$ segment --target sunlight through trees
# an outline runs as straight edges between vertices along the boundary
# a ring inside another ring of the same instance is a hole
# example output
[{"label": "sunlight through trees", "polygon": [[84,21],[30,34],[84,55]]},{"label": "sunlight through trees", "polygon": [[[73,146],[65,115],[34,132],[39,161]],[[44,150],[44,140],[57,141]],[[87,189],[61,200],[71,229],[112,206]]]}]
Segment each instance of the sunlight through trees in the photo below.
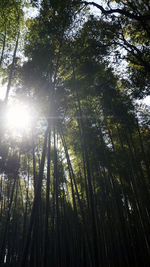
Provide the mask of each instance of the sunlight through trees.
[{"label": "sunlight through trees", "polygon": [[67,266],[74,267],[127,267],[134,266],[138,267],[150,265],[150,120],[149,106],[145,105],[143,99],[148,99],[149,95],[150,78],[150,6],[148,0],[134,1],[119,0],[114,1],[52,0],[0,0],[0,58],[1,90],[5,89],[5,96],[0,101],[0,266],[13,267],[63,267]]}]

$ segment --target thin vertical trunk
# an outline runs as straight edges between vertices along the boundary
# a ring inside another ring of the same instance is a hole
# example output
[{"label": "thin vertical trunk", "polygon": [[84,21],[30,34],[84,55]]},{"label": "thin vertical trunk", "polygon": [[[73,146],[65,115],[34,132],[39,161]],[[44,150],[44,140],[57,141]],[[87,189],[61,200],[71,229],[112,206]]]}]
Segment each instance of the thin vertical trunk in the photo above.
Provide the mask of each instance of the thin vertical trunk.
[{"label": "thin vertical trunk", "polygon": [[60,238],[60,223],[59,206],[58,198],[59,196],[59,189],[58,185],[59,185],[58,177],[58,173],[57,158],[57,154],[56,137],[56,126],[54,122],[54,175],[55,191],[55,195],[56,211],[56,239],[55,254],[55,258],[56,266],[60,266],[61,262]]},{"label": "thin vertical trunk", "polygon": [[5,20],[4,29],[4,36],[2,50],[0,60],[0,68],[3,62],[4,53],[5,49],[6,41],[6,22]]},{"label": "thin vertical trunk", "polygon": [[[129,176],[131,177],[131,181],[130,183],[131,189],[134,195],[134,206],[136,210],[137,216],[139,219],[139,233],[143,233],[144,240],[142,241],[144,242],[143,245],[145,246],[145,250],[143,247],[143,251],[147,251],[148,254],[150,254],[150,248],[148,243],[148,239],[146,233],[144,217],[143,212],[145,213],[146,217],[147,217],[146,211],[143,211],[143,197],[141,196],[140,189],[140,185],[139,181],[141,180],[141,176],[140,178],[139,175],[135,170],[136,165],[135,164],[134,160],[133,153],[131,149],[130,144],[126,135],[126,139],[129,150],[129,157],[128,162]],[[125,152],[120,133],[119,127],[117,125],[117,128],[119,139],[123,153]],[[143,253],[141,247],[141,254]],[[135,168],[134,166],[135,165]]]},{"label": "thin vertical trunk", "polygon": [[5,99],[5,103],[9,102],[8,101],[8,99],[9,95],[12,82],[14,69],[15,65],[16,54],[17,52],[18,44],[20,35],[20,31],[19,33],[18,31],[17,38],[14,50],[13,57],[10,69],[8,80],[7,89]]},{"label": "thin vertical trunk", "polygon": [[4,230],[2,241],[1,245],[0,254],[0,263],[3,264],[4,260],[5,253],[5,249],[7,234],[9,223],[10,219],[11,209],[13,201],[14,194],[16,182],[16,178],[15,177],[13,183],[12,188],[10,200],[8,207],[8,211],[6,216],[6,220]]},{"label": "thin vertical trunk", "polygon": [[14,201],[14,205],[12,213],[13,220],[12,229],[12,234],[10,242],[10,249],[8,246],[8,251],[11,257],[9,258],[11,258],[11,262],[16,264],[16,262],[18,254],[18,249],[17,245],[18,241],[18,234],[17,230],[18,226],[17,215],[17,204],[18,196],[19,182],[19,178],[16,183],[16,189]]},{"label": "thin vertical trunk", "polygon": [[31,242],[31,235],[33,228],[34,223],[36,219],[35,216],[39,207],[39,206],[41,199],[41,192],[42,186],[43,176],[45,161],[47,146],[47,140],[48,130],[46,130],[44,138],[44,142],[42,151],[41,164],[40,163],[39,177],[36,190],[31,213],[29,225],[27,234],[25,244],[21,261],[20,266],[21,267],[26,267],[27,263],[28,253]]},{"label": "thin vertical trunk", "polygon": [[29,168],[28,171],[28,179],[26,183],[26,192],[25,207],[24,214],[23,229],[23,241],[22,241],[24,245],[26,231],[27,229],[27,216],[28,212],[29,198],[29,193],[28,195],[29,191],[28,193],[29,189]]},{"label": "thin vertical trunk", "polygon": [[140,144],[143,157],[144,162],[146,167],[147,173],[147,177],[150,178],[150,167],[147,160],[145,152],[142,138],[139,125],[138,120],[136,120],[136,122],[139,138]]},{"label": "thin vertical trunk", "polygon": [[34,195],[35,195],[37,183],[36,167],[36,163],[35,150],[33,146],[32,152],[33,166],[33,175],[34,189]]},{"label": "thin vertical trunk", "polygon": [[68,152],[66,145],[65,139],[62,132],[62,128],[60,134],[60,135],[62,142],[65,152],[67,160],[68,166],[69,175],[71,184],[72,197],[73,201],[73,208],[77,219],[77,209],[76,205],[75,196],[73,185],[72,170],[71,172],[70,163],[68,160],[69,155]]},{"label": "thin vertical trunk", "polygon": [[[80,124],[80,119],[78,119],[78,125],[81,143],[81,151],[82,157],[83,167],[84,177],[85,187],[86,197],[87,201],[88,209],[90,208],[89,196],[88,185],[87,176],[86,163],[84,149],[83,139],[82,128],[83,128],[81,122]],[[77,107],[76,108],[77,110]],[[82,118],[81,119],[82,121]]]},{"label": "thin vertical trunk", "polygon": [[46,193],[46,204],[45,221],[45,232],[44,249],[44,267],[46,267],[48,264],[47,260],[48,252],[48,246],[49,234],[49,230],[48,232],[49,226],[48,221],[49,217],[50,199],[49,193],[50,195],[50,172],[51,156],[51,129],[49,130],[48,139],[48,149],[47,166],[47,176]]},{"label": "thin vertical trunk", "polygon": [[3,203],[4,205],[3,201],[4,203],[3,196],[3,192],[4,194],[3,189],[3,174],[1,175],[0,186],[0,223],[1,221],[3,210]]},{"label": "thin vertical trunk", "polygon": [[97,234],[97,225],[95,208],[93,191],[92,184],[92,179],[89,161],[87,145],[86,139],[85,130],[83,119],[82,112],[78,90],[77,85],[75,73],[74,66],[72,66],[73,70],[74,87],[75,89],[78,106],[81,124],[81,131],[82,135],[83,149],[85,157],[86,166],[88,185],[89,194],[90,208],[90,212],[92,225],[92,229],[93,233],[92,232],[93,244],[93,264],[96,266],[100,265],[99,264],[99,259]]},{"label": "thin vertical trunk", "polygon": [[[60,135],[65,152],[69,172],[72,178],[71,178],[74,184],[76,196],[77,196],[78,203],[81,215],[81,216],[83,223],[83,227],[84,239],[87,249],[88,261],[89,259],[90,264],[92,264],[92,251],[91,253],[92,248],[91,244],[90,244],[88,228],[86,221],[86,220],[82,203],[80,199],[80,198],[76,182],[75,175],[73,171],[72,165],[70,159],[67,146],[66,143],[65,137],[64,137],[61,126],[60,127]],[[73,197],[74,195],[74,189],[73,191]],[[76,211],[75,211],[76,213],[78,212]]]}]

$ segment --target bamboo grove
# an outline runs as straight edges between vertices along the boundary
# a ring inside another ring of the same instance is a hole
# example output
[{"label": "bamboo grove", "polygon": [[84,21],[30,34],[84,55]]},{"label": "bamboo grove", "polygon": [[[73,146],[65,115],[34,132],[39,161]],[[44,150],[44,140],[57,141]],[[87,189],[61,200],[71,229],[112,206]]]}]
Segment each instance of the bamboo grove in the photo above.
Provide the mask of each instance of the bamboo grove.
[{"label": "bamboo grove", "polygon": [[[125,0],[115,1],[102,1],[102,6],[98,1],[60,0],[25,1],[21,0],[0,0],[0,65],[1,81],[6,85],[6,94],[4,100],[0,104],[0,117],[1,121],[0,136],[0,266],[25,267],[74,266],[97,267],[150,266],[150,147],[149,110],[136,104],[137,99],[143,98],[149,94],[150,76],[150,6],[148,0],[136,1]],[[30,113],[36,112],[30,132],[20,137],[12,137],[8,132],[5,126],[5,116],[13,90],[15,99],[29,104]],[[26,17],[26,13],[33,9],[37,10],[36,15]],[[95,17],[90,11],[90,7],[95,7],[99,15]]]}]

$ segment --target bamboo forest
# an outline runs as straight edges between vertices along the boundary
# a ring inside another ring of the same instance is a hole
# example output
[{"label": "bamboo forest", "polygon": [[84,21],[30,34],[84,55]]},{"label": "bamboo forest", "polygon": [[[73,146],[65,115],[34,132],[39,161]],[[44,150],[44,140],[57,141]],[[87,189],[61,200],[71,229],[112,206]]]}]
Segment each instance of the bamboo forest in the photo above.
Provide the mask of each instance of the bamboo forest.
[{"label": "bamboo forest", "polygon": [[150,262],[150,76],[150,0],[0,0],[0,267],[133,267],[150,267]]}]

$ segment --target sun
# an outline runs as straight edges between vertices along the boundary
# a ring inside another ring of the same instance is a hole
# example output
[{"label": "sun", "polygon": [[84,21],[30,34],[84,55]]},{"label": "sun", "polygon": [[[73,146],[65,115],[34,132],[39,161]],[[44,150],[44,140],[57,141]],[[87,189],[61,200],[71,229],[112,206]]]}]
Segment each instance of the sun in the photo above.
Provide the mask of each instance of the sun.
[{"label": "sun", "polygon": [[8,129],[14,132],[19,134],[24,132],[28,131],[31,126],[31,115],[28,107],[22,104],[15,104],[11,106],[9,106],[7,111],[6,114],[6,125]]}]

